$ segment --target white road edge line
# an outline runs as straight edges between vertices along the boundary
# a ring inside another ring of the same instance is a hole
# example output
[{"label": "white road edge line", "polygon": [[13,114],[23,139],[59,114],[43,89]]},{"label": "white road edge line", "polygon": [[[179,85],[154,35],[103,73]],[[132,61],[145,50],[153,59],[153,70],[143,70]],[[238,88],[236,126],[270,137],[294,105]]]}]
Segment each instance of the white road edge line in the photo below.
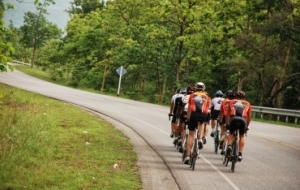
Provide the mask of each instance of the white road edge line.
[{"label": "white road edge line", "polygon": [[[212,164],[204,157],[201,154],[200,156],[201,158],[216,171],[236,190],[240,190],[227,176],[216,167]],[[169,134],[162,130],[158,128],[143,121],[129,115],[119,112],[120,113],[125,115],[142,123],[147,125],[164,133],[165,134],[169,135]]]},{"label": "white road edge line", "polygon": [[212,164],[204,157],[201,155],[199,156],[208,164],[216,171],[231,185],[235,190],[240,190],[227,176],[216,167]]}]

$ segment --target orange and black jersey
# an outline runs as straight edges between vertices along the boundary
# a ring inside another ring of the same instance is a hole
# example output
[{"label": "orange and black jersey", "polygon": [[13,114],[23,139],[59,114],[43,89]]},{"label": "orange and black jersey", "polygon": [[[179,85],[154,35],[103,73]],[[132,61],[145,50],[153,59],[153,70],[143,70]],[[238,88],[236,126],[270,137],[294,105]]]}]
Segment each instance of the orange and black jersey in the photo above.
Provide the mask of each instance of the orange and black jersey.
[{"label": "orange and black jersey", "polygon": [[191,93],[189,100],[190,111],[193,112],[195,112],[208,113],[210,109],[211,101],[210,97],[204,92],[196,92],[192,94]]},{"label": "orange and black jersey", "polygon": [[229,103],[228,109],[230,116],[238,116],[246,118],[248,117],[249,113],[250,112],[252,111],[251,106],[251,105],[248,101],[244,100],[230,100]]}]

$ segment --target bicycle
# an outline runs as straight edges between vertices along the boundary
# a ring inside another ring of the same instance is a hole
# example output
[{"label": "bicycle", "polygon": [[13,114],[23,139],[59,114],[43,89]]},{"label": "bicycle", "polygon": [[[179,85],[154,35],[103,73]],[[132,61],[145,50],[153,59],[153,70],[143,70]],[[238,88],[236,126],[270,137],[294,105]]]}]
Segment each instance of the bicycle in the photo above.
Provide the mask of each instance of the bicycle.
[{"label": "bicycle", "polygon": [[227,150],[228,143],[227,139],[229,132],[229,130],[226,130],[225,138],[222,146],[222,150],[221,152],[223,164],[226,164],[226,167],[228,163],[227,159],[228,161],[227,153],[226,149]]},{"label": "bicycle", "polygon": [[[238,134],[239,124],[237,124],[237,127],[235,131],[234,130],[233,139],[232,150],[230,154],[231,155],[228,155],[227,150],[227,148],[225,150],[225,158],[226,156],[225,161],[226,159],[225,163],[227,167],[229,161],[231,161],[231,171],[234,172],[235,168],[235,164],[237,163],[238,159]],[[227,146],[228,148],[228,145],[226,145]],[[227,142],[225,143],[227,144]]]},{"label": "bicycle", "polygon": [[217,120],[216,128],[214,132],[214,143],[215,147],[214,145],[214,150],[217,155],[218,151],[218,150],[220,142],[220,137],[219,136],[220,132],[218,128],[219,126],[219,121]]},{"label": "bicycle", "polygon": [[190,155],[190,167],[193,171],[195,168],[195,164],[198,157],[200,153],[199,154],[198,141],[198,128],[196,128],[195,131],[193,142],[193,143]]},{"label": "bicycle", "polygon": [[182,161],[183,163],[186,156],[187,144],[187,140],[189,132],[188,126],[185,122],[185,133],[181,148],[182,148]]}]

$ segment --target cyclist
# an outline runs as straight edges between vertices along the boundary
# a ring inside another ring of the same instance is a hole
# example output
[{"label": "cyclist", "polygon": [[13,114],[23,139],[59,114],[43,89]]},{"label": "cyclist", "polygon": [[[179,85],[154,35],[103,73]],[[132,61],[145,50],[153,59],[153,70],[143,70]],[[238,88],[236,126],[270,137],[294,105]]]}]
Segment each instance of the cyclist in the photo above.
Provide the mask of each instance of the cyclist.
[{"label": "cyclist", "polygon": [[174,125],[178,125],[176,123],[177,117],[176,119],[176,114],[173,114],[173,111],[176,111],[174,110],[175,104],[175,100],[178,95],[179,95],[180,91],[180,89],[176,90],[176,93],[172,96],[171,101],[170,107],[170,111],[168,115],[169,117],[172,116],[171,125],[171,132],[170,137],[173,138],[176,126]]},{"label": "cyclist", "polygon": [[[231,100],[236,99],[236,92],[232,91],[233,90],[228,90],[226,93],[226,97],[222,102],[220,110],[219,119],[219,120],[221,127],[221,134],[220,145],[220,149],[224,148],[223,147],[223,144],[225,140],[226,131],[226,127],[228,127],[229,126],[225,126],[225,117],[227,114],[228,107],[230,99]],[[222,156],[224,154],[224,150],[222,150],[221,152]]]},{"label": "cyclist", "polygon": [[180,116],[179,129],[181,133],[181,138],[180,138],[178,143],[179,147],[179,152],[182,152],[182,149],[181,144],[184,139],[183,139],[185,136],[185,122],[187,118],[186,116],[187,116],[188,103],[190,95],[191,94],[194,92],[194,86],[189,86],[186,91],[187,93],[181,100],[179,104],[180,104],[182,109],[180,111]]},{"label": "cyclist", "polygon": [[216,120],[218,119],[220,112],[221,104],[224,99],[223,96],[223,92],[221,90],[217,90],[219,91],[216,91],[215,96],[212,100],[211,103],[211,130],[212,128],[210,136],[213,137],[214,137],[215,128],[216,124]]},{"label": "cyclist", "polygon": [[208,111],[209,112],[211,100],[209,96],[204,92],[205,88],[205,84],[202,82],[198,82],[195,86],[195,91],[192,95],[191,93],[188,104],[187,116],[188,122],[189,132],[187,142],[186,158],[184,159],[184,163],[188,165],[190,158],[190,153],[192,146],[194,137],[195,129],[198,128],[198,139],[199,139],[198,143],[199,149],[203,149],[203,144],[202,140],[204,124],[204,123],[206,119]]},{"label": "cyclist", "polygon": [[[179,123],[178,123],[180,115],[180,111],[182,106],[180,103],[180,102],[186,93],[186,90],[184,89],[180,89],[179,94],[176,95],[173,100],[174,102],[173,114],[172,121],[172,126],[174,130],[173,132],[174,138],[173,144],[176,145],[178,141],[179,131]],[[171,111],[170,109],[170,113],[172,113]]]},{"label": "cyclist", "polygon": [[247,130],[249,129],[249,125],[251,121],[251,104],[247,101],[245,99],[245,92],[241,91],[240,90],[237,94],[237,99],[229,101],[228,112],[226,118],[226,122],[229,123],[229,130],[230,132],[228,136],[228,146],[227,151],[228,155],[230,154],[232,150],[231,146],[233,141],[233,134],[236,129],[237,124],[239,124],[239,146],[238,161],[242,161],[243,157],[242,158],[242,154],[244,147],[245,143],[245,139],[244,135]]},{"label": "cyclist", "polygon": [[[207,138],[206,138],[208,134],[208,133],[207,125],[210,125],[211,115],[211,109],[209,109],[207,115],[207,116],[204,123],[204,127],[203,131],[204,130],[202,139],[203,143],[203,145],[206,144],[207,140]],[[209,96],[208,92],[205,92],[206,95]]]}]

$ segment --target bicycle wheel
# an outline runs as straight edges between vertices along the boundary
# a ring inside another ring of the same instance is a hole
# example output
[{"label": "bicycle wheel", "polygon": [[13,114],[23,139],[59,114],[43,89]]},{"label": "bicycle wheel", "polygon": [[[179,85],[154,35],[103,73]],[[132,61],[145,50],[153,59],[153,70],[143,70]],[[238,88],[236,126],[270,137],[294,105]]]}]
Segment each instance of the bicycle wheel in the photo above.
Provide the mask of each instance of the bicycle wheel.
[{"label": "bicycle wheel", "polygon": [[197,155],[193,155],[192,157],[193,157],[191,164],[191,167],[193,171],[195,169],[195,165],[197,157]]},{"label": "bicycle wheel", "polygon": [[189,162],[190,168],[192,168],[192,165],[194,157],[192,155],[190,158],[190,164]]},{"label": "bicycle wheel", "polygon": [[232,160],[230,161],[232,161],[231,170],[233,173],[235,169],[235,165],[237,161],[237,141],[235,138],[233,145],[232,149],[233,148]]},{"label": "bicycle wheel", "polygon": [[186,156],[186,150],[187,149],[183,148],[182,157],[182,161],[183,163]]},{"label": "bicycle wheel", "polygon": [[223,164],[226,164],[228,158],[227,157],[227,142],[228,141],[224,142],[222,151],[224,151],[223,157],[222,158]]},{"label": "bicycle wheel", "polygon": [[219,143],[219,130],[216,130],[214,135],[215,141],[214,139],[215,143],[214,141],[215,146],[215,150],[214,150],[216,154],[218,153]]}]

